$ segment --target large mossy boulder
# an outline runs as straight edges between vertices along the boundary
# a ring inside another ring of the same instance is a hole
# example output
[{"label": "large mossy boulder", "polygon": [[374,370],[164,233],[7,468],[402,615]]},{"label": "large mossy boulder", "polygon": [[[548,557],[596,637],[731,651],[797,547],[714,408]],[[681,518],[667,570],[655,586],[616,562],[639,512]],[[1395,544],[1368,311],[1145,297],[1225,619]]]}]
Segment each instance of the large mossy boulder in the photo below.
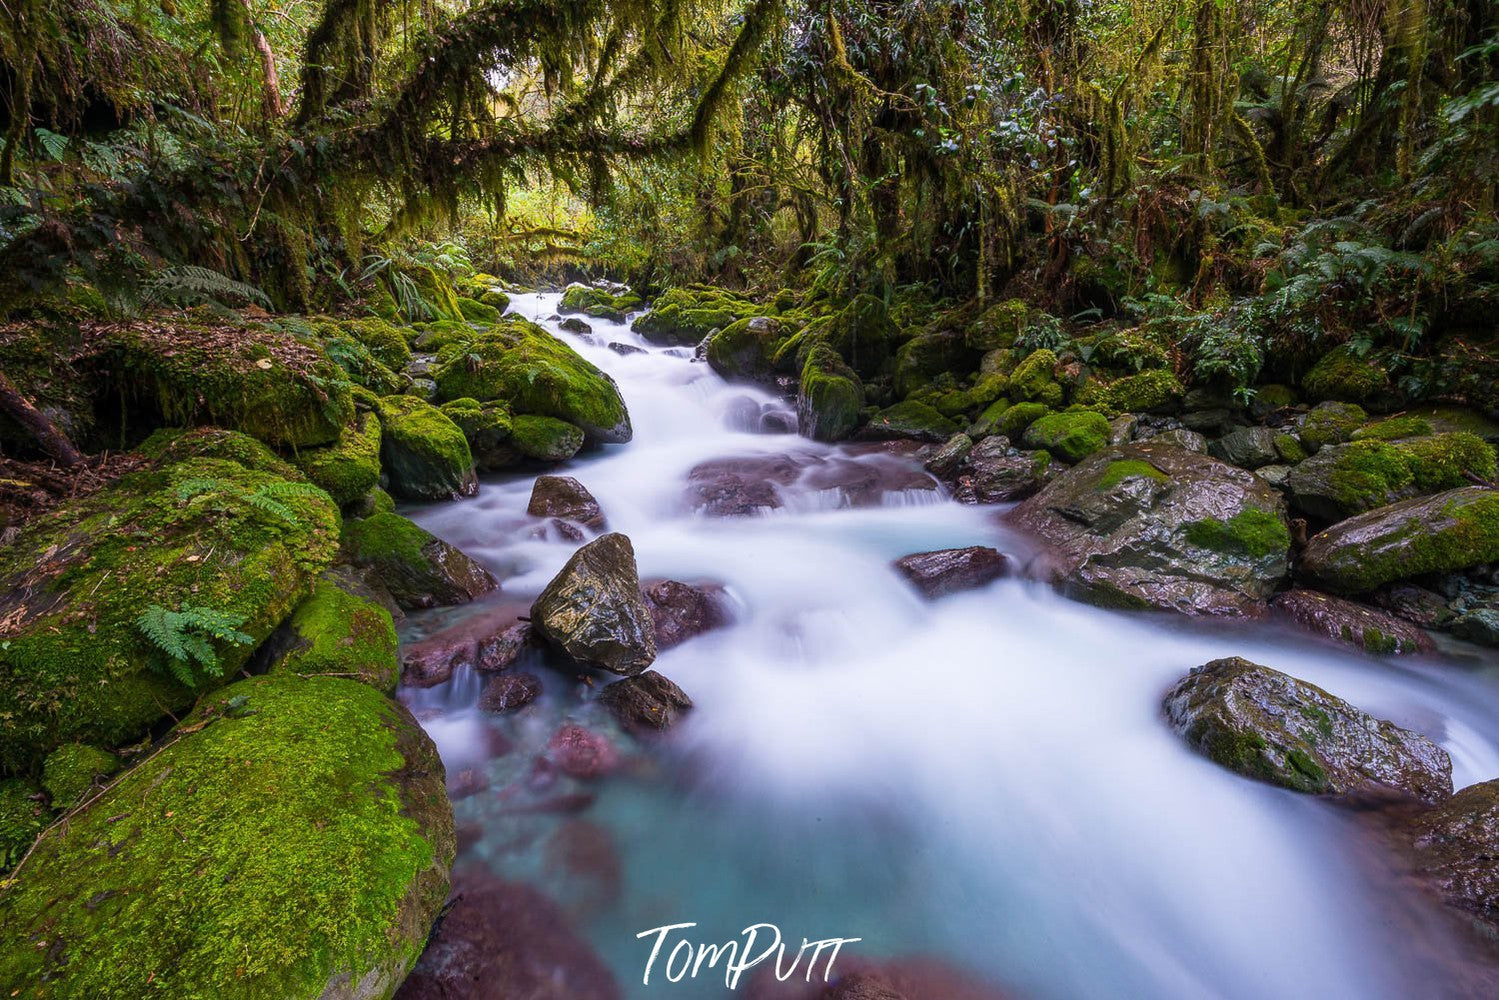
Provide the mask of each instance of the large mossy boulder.
[{"label": "large mossy boulder", "polygon": [[1476,435],[1460,432],[1390,440],[1372,436],[1321,448],[1316,454],[1295,466],[1284,481],[1294,506],[1315,518],[1334,521],[1412,496],[1459,488],[1471,482],[1470,476],[1489,481],[1496,473],[1495,449]]},{"label": "large mossy boulder", "polygon": [[707,343],[705,357],[711,368],[726,380],[762,381],[773,375],[773,360],[777,348],[785,334],[785,328],[780,320],[770,317],[757,316],[736,321],[712,336]]},{"label": "large mossy boulder", "polygon": [[335,444],[322,447],[302,450],[293,457],[295,464],[310,481],[322,488],[340,505],[349,504],[365,496],[380,484],[381,424],[372,413],[358,412]]},{"label": "large mossy boulder", "polygon": [[1337,523],[1310,539],[1298,564],[1298,575],[1334,593],[1363,593],[1395,581],[1428,574],[1457,572],[1499,560],[1499,492],[1481,487],[1467,487],[1430,496],[1410,499],[1377,509]]},{"label": "large mossy boulder", "polygon": [[592,443],[622,443],[630,440],[632,431],[627,410],[612,379],[547,331],[519,317],[506,317],[500,324],[474,338],[456,351],[433,373],[442,400],[469,398],[481,401],[504,400],[513,413],[553,417],[580,427]]},{"label": "large mossy boulder", "polygon": [[1172,372],[1166,369],[1152,369],[1106,381],[1093,378],[1087,382],[1077,396],[1077,401],[1082,404],[1095,406],[1112,414],[1137,413],[1172,409],[1182,398],[1184,390],[1180,382]]},{"label": "large mossy boulder", "polygon": [[140,737],[159,719],[189,707],[198,693],[182,681],[184,675],[200,688],[222,683],[243,665],[254,648],[309,594],[313,582],[338,552],[339,510],[325,491],[221,459],[197,458],[132,473],[86,498],[69,501],[27,525],[9,546],[0,548],[0,748],[0,770],[26,767],[62,743],[78,741],[109,748]]},{"label": "large mossy boulder", "polygon": [[415,396],[392,396],[379,400],[380,452],[387,488],[394,496],[414,500],[446,500],[475,495],[478,487],[473,456],[464,432],[442,411]]},{"label": "large mossy boulder", "polygon": [[611,532],[579,548],[534,602],[531,611],[532,624],[542,638],[578,662],[628,677],[644,672],[657,656],[653,618],[641,590],[633,547],[627,536]]},{"label": "large mossy boulder", "polygon": [[559,302],[558,311],[563,314],[582,313],[598,319],[621,323],[625,321],[627,313],[640,307],[642,303],[640,296],[628,291],[616,293],[607,289],[575,283],[566,288]]},{"label": "large mossy boulder", "polygon": [[894,365],[894,388],[896,395],[903,398],[926,387],[933,379],[944,373],[970,371],[975,365],[980,353],[967,346],[962,330],[940,329],[916,334],[896,351]]},{"label": "large mossy boulder", "polygon": [[298,448],[335,442],[354,411],[346,372],[330,359],[316,338],[295,336],[260,324],[223,327],[194,323],[164,324],[137,322],[88,331],[105,372],[105,381],[126,400],[155,414],[166,425],[207,423],[244,432],[276,447]]},{"label": "large mossy boulder", "polygon": [[1342,345],[1327,353],[1310,369],[1302,380],[1302,387],[1307,396],[1314,399],[1330,400],[1361,404],[1376,403],[1393,395],[1387,365],[1373,357],[1361,357],[1350,345]]},{"label": "large mossy boulder", "polygon": [[864,402],[863,388],[857,374],[827,344],[819,344],[809,353],[800,378],[797,400],[798,430],[804,436],[820,441],[837,441],[848,437],[856,429]]},{"label": "large mossy boulder", "polygon": [[350,562],[371,573],[402,609],[411,610],[463,604],[498,588],[496,579],[472,558],[399,514],[384,512],[346,523],[343,535],[343,547]]},{"label": "large mossy boulder", "polygon": [[1154,608],[1204,615],[1258,615],[1287,576],[1290,539],[1281,496],[1255,474],[1168,444],[1144,442],[1107,448],[1059,476],[1010,514],[1010,520],[1045,544],[1038,567],[1073,594],[1094,604],[1125,608]]},{"label": "large mossy boulder", "polygon": [[352,677],[389,693],[394,692],[400,673],[397,636],[391,612],[325,578],[316,584],[310,596],[298,606],[290,618],[266,645],[275,647],[268,673],[288,673],[302,676],[321,675]]},{"label": "large mossy boulder", "polygon": [[930,405],[915,399],[909,399],[879,411],[860,432],[860,436],[875,439],[907,439],[934,442],[945,442],[959,430],[959,426]]},{"label": "large mossy boulder", "polygon": [[477,468],[489,470],[504,468],[514,464],[519,456],[512,442],[514,426],[513,417],[507,405],[501,401],[485,403],[469,398],[461,398],[444,404],[439,408],[463,433],[469,444],[471,454]]},{"label": "large mossy boulder", "polygon": [[1105,447],[1110,442],[1111,430],[1108,420],[1102,414],[1091,411],[1071,411],[1045,415],[1030,424],[1023,433],[1022,442],[1027,448],[1044,450],[1063,462],[1076,463]]},{"label": "large mossy boulder", "polygon": [[373,357],[394,372],[404,371],[413,357],[405,332],[382,318],[372,316],[354,319],[345,319],[337,321],[343,332],[363,344]]},{"label": "large mossy boulder", "polygon": [[877,374],[894,351],[901,332],[891,317],[883,300],[870,294],[859,294],[840,311],[821,324],[817,334],[818,339],[832,347],[860,377],[871,377]]},{"label": "large mossy boulder", "polygon": [[192,429],[164,428],[157,430],[141,444],[137,452],[153,460],[157,466],[165,466],[190,459],[203,458],[232,461],[250,470],[262,472],[295,482],[302,481],[305,477],[295,466],[283,459],[258,440],[240,432],[211,427],[201,427]]},{"label": "large mossy boulder", "polygon": [[357,680],[268,676],[239,682],[201,703],[168,745],[139,764],[107,792],[42,838],[32,856],[0,894],[0,987],[8,996],[69,998],[146,996],[360,1000],[390,997],[417,959],[447,893],[455,841],[442,764],[432,743],[404,708]]},{"label": "large mossy boulder", "polygon": [[1445,750],[1424,736],[1377,719],[1316,686],[1236,656],[1213,661],[1193,670],[1166,693],[1163,706],[1168,724],[1194,748],[1217,763],[1246,776],[1300,792],[1333,796],[1394,793],[1425,802],[1438,802],[1452,794],[1451,760]]},{"label": "large mossy boulder", "polygon": [[770,312],[750,300],[729,291],[702,286],[669,289],[653,303],[650,311],[635,320],[631,328],[651,343],[672,346],[695,346],[715,330],[722,330],[740,320]]}]

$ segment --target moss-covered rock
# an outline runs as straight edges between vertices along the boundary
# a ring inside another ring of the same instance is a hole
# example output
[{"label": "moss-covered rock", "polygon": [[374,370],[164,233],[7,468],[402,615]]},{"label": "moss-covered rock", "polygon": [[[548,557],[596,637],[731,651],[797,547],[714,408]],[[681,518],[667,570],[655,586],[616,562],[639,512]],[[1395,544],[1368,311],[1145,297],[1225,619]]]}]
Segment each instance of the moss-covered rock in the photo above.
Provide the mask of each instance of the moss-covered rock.
[{"label": "moss-covered rock", "polygon": [[460,296],[458,302],[463,320],[468,323],[484,325],[491,325],[499,321],[501,314],[501,310],[493,306],[485,304],[477,300]]},{"label": "moss-covered rock", "polygon": [[1031,309],[1022,299],[1012,298],[990,305],[966,330],[964,336],[965,345],[974,350],[984,352],[992,350],[1013,347],[1017,338],[1024,332]]},{"label": "moss-covered rock", "polygon": [[895,354],[893,385],[896,395],[903,398],[923,389],[931,380],[944,373],[959,373],[971,370],[978,356],[977,352],[967,346],[962,332],[946,328],[917,334],[900,347]]},{"label": "moss-covered rock", "polygon": [[1038,402],[1052,408],[1060,406],[1064,399],[1064,391],[1056,376],[1056,369],[1059,363],[1056,354],[1048,349],[1040,349],[1032,352],[1018,364],[1010,377],[1009,398],[1018,402]]},{"label": "moss-covered rock", "polygon": [[1351,439],[1353,433],[1368,421],[1367,413],[1360,407],[1352,403],[1325,402],[1315,407],[1302,418],[1297,431],[1298,438],[1307,451],[1313,453],[1325,445],[1345,442]]},{"label": "moss-covered rock", "polygon": [[35,783],[23,778],[0,778],[0,877],[8,872],[19,862],[51,820],[51,812],[43,803],[45,797],[42,791]]},{"label": "moss-covered rock", "polygon": [[[68,502],[27,525],[11,545],[0,549],[0,729],[0,770],[26,767],[65,742],[79,741],[109,748],[140,737],[161,717],[184,710],[197,694],[178,677],[186,673],[199,687],[212,686],[241,668],[252,650],[310,591],[313,581],[337,553],[339,509],[323,490],[218,459],[197,458],[133,473],[90,496]],[[149,637],[141,621],[152,612],[187,615],[168,621],[170,634],[193,636],[212,649],[218,673],[187,655],[175,661]]]},{"label": "moss-covered rock", "polygon": [[1298,565],[1301,574],[1309,581],[1335,593],[1362,593],[1395,581],[1428,574],[1456,572],[1499,560],[1499,493],[1480,487],[1467,487],[1430,496],[1409,499],[1344,520],[1311,538]]},{"label": "moss-covered rock", "polygon": [[115,774],[121,767],[119,758],[104,750],[81,743],[69,743],[58,748],[48,755],[43,766],[42,784],[56,809],[65,809],[71,807],[93,788],[97,780]]},{"label": "moss-covered rock", "polygon": [[1107,418],[1098,413],[1090,411],[1070,411],[1045,415],[1031,423],[1024,432],[1022,440],[1026,447],[1045,450],[1056,458],[1069,463],[1075,463],[1107,446],[1110,440],[1110,428]]},{"label": "moss-covered rock", "polygon": [[1409,654],[1429,652],[1434,645],[1419,626],[1383,611],[1334,596],[1303,588],[1294,588],[1273,598],[1271,605],[1274,610],[1307,631],[1358,648],[1375,655]]},{"label": "moss-covered rock", "polygon": [[453,282],[449,276],[431,267],[422,266],[414,269],[409,275],[434,319],[462,323],[464,319],[462,308]]},{"label": "moss-covered rock", "polygon": [[1032,423],[1051,412],[1044,403],[1019,403],[1007,408],[999,418],[998,431],[1012,440],[1019,440]]},{"label": "moss-covered rock", "polygon": [[757,381],[764,380],[773,373],[776,350],[785,335],[785,325],[780,320],[769,317],[752,317],[733,322],[712,336],[708,342],[705,354],[708,364],[724,379]]},{"label": "moss-covered rock", "polygon": [[1312,516],[1329,521],[1353,515],[1415,495],[1456,488],[1469,482],[1468,474],[1491,480],[1496,470],[1495,451],[1483,440],[1466,432],[1390,441],[1371,438],[1325,447],[1296,466],[1285,480],[1295,506]]},{"label": "moss-covered rock", "polygon": [[1351,440],[1364,440],[1369,439],[1386,441],[1431,435],[1435,432],[1432,423],[1424,417],[1407,414],[1380,420],[1358,429],[1351,434]]},{"label": "moss-covered rock", "polygon": [[[410,379],[402,370],[400,374],[375,357],[368,347],[347,328],[346,322],[326,317],[320,317],[309,321],[309,325],[319,338],[322,346],[331,360],[341,367],[350,382],[381,395],[400,392],[409,385]],[[372,320],[377,324],[384,321]]]},{"label": "moss-covered rock", "polygon": [[936,409],[920,401],[911,399],[884,409],[875,414],[861,432],[861,436],[882,439],[911,439],[938,442],[946,441],[959,430],[959,426]]},{"label": "moss-covered rock", "polygon": [[250,469],[293,481],[303,481],[304,475],[292,465],[275,454],[261,442],[245,434],[220,428],[205,427],[193,429],[163,428],[155,432],[142,443],[138,451],[163,466],[196,458],[207,458],[231,461]]},{"label": "moss-covered rock", "polygon": [[141,323],[104,327],[94,335],[108,374],[109,389],[154,413],[168,426],[207,423],[244,432],[276,447],[301,448],[333,442],[353,414],[348,376],[313,338],[300,338],[260,324],[227,329],[193,324]]},{"label": "moss-covered rock", "polygon": [[1349,345],[1343,345],[1327,353],[1303,378],[1301,386],[1311,399],[1368,404],[1389,396],[1391,391],[1387,368],[1375,358],[1360,357]]},{"label": "moss-covered rock", "polygon": [[399,497],[416,500],[442,500],[474,495],[477,491],[473,457],[463,431],[439,409],[413,396],[392,396],[378,401],[381,464],[390,492]]},{"label": "moss-covered rock", "polygon": [[632,435],[628,412],[615,384],[609,377],[545,330],[519,317],[506,317],[495,327],[473,338],[433,373],[442,399],[505,400],[513,413],[553,417],[580,426],[591,443],[621,443],[629,441]]},{"label": "moss-covered rock", "polygon": [[670,289],[654,302],[650,311],[633,322],[632,329],[651,343],[667,345],[695,345],[714,330],[721,330],[739,320],[769,312],[748,299],[727,291],[700,286]]},{"label": "moss-covered rock", "polygon": [[382,436],[380,422],[373,414],[361,412],[355,415],[338,442],[328,446],[300,451],[293,460],[307,479],[325,490],[340,506],[351,503],[367,494],[379,485],[381,470],[380,461]]},{"label": "moss-covered rock", "polygon": [[498,587],[494,577],[474,560],[404,517],[394,513],[381,513],[346,523],[343,535],[343,545],[350,562],[372,572],[401,608],[410,610],[465,603]]},{"label": "moss-covered rock", "polygon": [[1152,369],[1106,382],[1091,378],[1078,393],[1077,402],[1084,405],[1095,406],[1114,415],[1125,413],[1139,413],[1166,409],[1179,402],[1184,389],[1173,373],[1166,369]]},{"label": "moss-covered rock", "polygon": [[364,345],[375,359],[395,372],[402,372],[410,362],[412,356],[406,334],[399,328],[379,317],[364,317],[364,318],[338,320],[339,325],[344,332]]},{"label": "moss-covered rock", "polygon": [[1163,707],[1167,721],[1191,746],[1215,762],[1240,774],[1296,791],[1320,795],[1397,792],[1423,802],[1437,802],[1452,795],[1451,759],[1443,749],[1426,737],[1375,718],[1318,687],[1238,657],[1213,661],[1193,670],[1166,694]]},{"label": "moss-covered rock", "polygon": [[809,353],[799,384],[797,406],[799,431],[802,435],[821,441],[836,441],[848,437],[858,425],[860,412],[864,404],[863,387],[857,375],[832,348],[825,344],[819,344]]},{"label": "moss-covered rock", "polygon": [[315,585],[310,596],[299,605],[288,622],[267,644],[276,647],[267,672],[352,677],[388,693],[394,692],[401,670],[397,653],[397,636],[391,614],[383,608],[340,587],[337,583],[324,578]]},{"label": "moss-covered rock", "polygon": [[875,375],[891,355],[900,336],[900,329],[891,318],[883,300],[872,295],[862,294],[857,296],[840,311],[829,318],[819,331],[819,338],[834,349],[856,373],[865,378]]},{"label": "moss-covered rock", "polygon": [[481,469],[500,469],[514,464],[519,456],[511,441],[513,430],[513,418],[507,405],[500,400],[482,404],[475,399],[463,398],[444,403],[439,409],[460,428],[468,442],[476,466]]},{"label": "moss-covered rock", "polygon": [[585,435],[581,429],[565,421],[546,416],[522,415],[514,417],[511,444],[521,456],[544,462],[562,462],[575,456],[584,445]]},{"label": "moss-covered rock", "polygon": [[408,712],[371,687],[344,678],[275,676],[244,680],[203,703],[178,729],[179,738],[136,767],[104,795],[43,838],[0,899],[0,987],[15,997],[78,997],[353,998],[389,997],[414,963],[448,891],[455,841],[441,760]]},{"label": "moss-covered rock", "polygon": [[640,296],[627,291],[617,295],[605,289],[574,283],[565,289],[557,310],[562,313],[583,313],[595,318],[616,322],[624,322],[628,313],[643,305]]}]

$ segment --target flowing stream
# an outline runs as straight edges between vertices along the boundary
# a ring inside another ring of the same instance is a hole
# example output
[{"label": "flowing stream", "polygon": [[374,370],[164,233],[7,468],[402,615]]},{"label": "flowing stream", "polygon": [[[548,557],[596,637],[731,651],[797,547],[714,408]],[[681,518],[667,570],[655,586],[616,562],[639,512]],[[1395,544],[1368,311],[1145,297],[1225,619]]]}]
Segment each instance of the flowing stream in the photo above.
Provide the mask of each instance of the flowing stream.
[{"label": "flowing stream", "polygon": [[[633,418],[635,441],[584,454],[558,472],[579,478],[635,547],[642,577],[722,583],[737,614],[734,624],[664,652],[653,667],[685,688],[697,706],[667,737],[642,748],[613,733],[631,763],[612,778],[537,791],[523,776],[562,720],[609,725],[564,673],[547,673],[548,693],[522,713],[498,718],[475,709],[480,680],[466,673],[438,689],[402,692],[440,747],[450,771],[477,770],[490,787],[455,802],[468,860],[547,891],[563,904],[630,997],[730,997],[720,973],[668,983],[658,967],[642,986],[649,944],[635,935],[664,924],[694,922],[693,941],[726,942],[751,923],[775,923],[789,940],[861,937],[843,956],[933,956],[1028,998],[1431,997],[1467,959],[1445,920],[1381,873],[1380,854],[1352,813],[1238,777],[1191,753],[1159,718],[1161,693],[1196,664],[1238,654],[1313,682],[1375,714],[1434,737],[1452,754],[1457,787],[1499,776],[1499,672],[1485,659],[1376,660],[1264,625],[1237,626],[1092,609],[1018,578],[926,603],[889,566],[901,554],[972,544],[1023,551],[990,507],[961,506],[937,490],[910,488],[915,463],[874,449],[815,444],[788,432],[790,405],[762,389],[726,384],[687,350],[651,347],[621,324],[592,319],[593,335],[556,333],[617,380]],[[477,499],[410,511],[418,522],[482,561],[504,582],[500,601],[525,606],[578,546],[524,513],[536,472],[487,478]],[[747,517],[712,517],[694,508],[686,475],[702,461],[788,454],[810,470],[781,492],[783,507]],[[511,308],[557,333],[555,294],[517,295]],[[418,638],[496,603],[413,618],[404,634]],[[573,791],[566,810],[545,808],[546,795]],[[555,849],[564,825],[576,849]],[[525,800],[503,790],[525,784]]]}]

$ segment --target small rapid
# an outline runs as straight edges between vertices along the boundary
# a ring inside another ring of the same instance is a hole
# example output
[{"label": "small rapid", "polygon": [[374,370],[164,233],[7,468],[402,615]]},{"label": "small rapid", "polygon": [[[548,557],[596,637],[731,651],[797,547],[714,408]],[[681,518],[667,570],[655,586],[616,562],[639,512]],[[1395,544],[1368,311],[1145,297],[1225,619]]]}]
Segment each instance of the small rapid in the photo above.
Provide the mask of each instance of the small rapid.
[{"label": "small rapid", "polygon": [[[687,350],[650,346],[623,324],[591,319],[592,334],[560,333],[554,293],[515,296],[510,309],[548,328],[616,380],[633,417],[634,441],[589,452],[562,468],[595,494],[613,529],[631,537],[642,577],[721,583],[735,622],[663,653],[653,667],[686,689],[697,706],[668,737],[639,751],[631,768],[592,787],[583,816],[609,845],[608,886],[574,899],[543,846],[556,819],[478,793],[454,803],[459,823],[475,830],[467,854],[502,875],[560,894],[629,997],[729,997],[721,977],[641,983],[649,946],[635,935],[666,923],[697,922],[697,940],[723,943],[754,922],[774,923],[790,938],[861,937],[844,953],[870,957],[933,955],[1031,998],[1376,998],[1427,995],[1467,960],[1444,918],[1401,889],[1352,813],[1240,778],[1190,752],[1159,719],[1161,693],[1191,668],[1219,656],[1241,655],[1317,684],[1374,714],[1435,738],[1452,756],[1457,787],[1499,776],[1499,675],[1490,661],[1384,660],[1350,653],[1277,628],[1110,612],[1071,602],[1032,582],[1012,578],[934,602],[922,601],[889,564],[907,553],[981,543],[1015,554],[1028,546],[1001,525],[995,508],[958,505],[894,449],[819,444],[796,436],[790,404],[759,387],[726,384]],[[487,477],[477,499],[410,511],[417,522],[480,560],[502,581],[504,602],[527,605],[578,546],[525,512],[535,473]],[[463,670],[444,687],[402,693],[437,742],[449,770],[480,769],[491,790],[519,780],[529,756],[493,746],[539,747],[560,721],[580,714],[575,680],[551,675],[541,703],[501,719],[476,710],[480,679]],[[730,518],[706,511],[693,470],[730,459],[752,476],[775,467],[778,507]],[[457,608],[413,618],[403,636],[418,639],[475,611]]]}]

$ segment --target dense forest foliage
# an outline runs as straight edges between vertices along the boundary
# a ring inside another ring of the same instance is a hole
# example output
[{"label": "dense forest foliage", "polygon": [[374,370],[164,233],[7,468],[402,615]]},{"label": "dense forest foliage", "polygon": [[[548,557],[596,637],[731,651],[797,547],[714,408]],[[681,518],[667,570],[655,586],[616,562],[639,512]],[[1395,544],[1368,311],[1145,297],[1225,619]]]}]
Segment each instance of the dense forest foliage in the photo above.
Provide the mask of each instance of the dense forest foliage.
[{"label": "dense forest foliage", "polygon": [[[254,304],[298,311],[355,308],[412,263],[528,280],[587,272],[630,282],[646,293],[693,281],[842,298],[865,290],[890,301],[985,304],[1018,298],[1037,311],[1027,336],[1057,349],[1099,324],[1150,330],[1183,377],[1246,392],[1257,380],[1291,380],[1339,343],[1417,398],[1455,393],[1494,399],[1479,360],[1488,360],[1499,263],[1494,207],[1499,184],[1499,16],[1490,2],[1375,0],[1314,5],[1238,0],[1131,2],[620,3],[238,0],[145,3],[16,1],[5,6],[0,264],[11,310],[74,304],[124,315],[159,302]],[[422,311],[405,282],[393,281],[402,307]]]}]

